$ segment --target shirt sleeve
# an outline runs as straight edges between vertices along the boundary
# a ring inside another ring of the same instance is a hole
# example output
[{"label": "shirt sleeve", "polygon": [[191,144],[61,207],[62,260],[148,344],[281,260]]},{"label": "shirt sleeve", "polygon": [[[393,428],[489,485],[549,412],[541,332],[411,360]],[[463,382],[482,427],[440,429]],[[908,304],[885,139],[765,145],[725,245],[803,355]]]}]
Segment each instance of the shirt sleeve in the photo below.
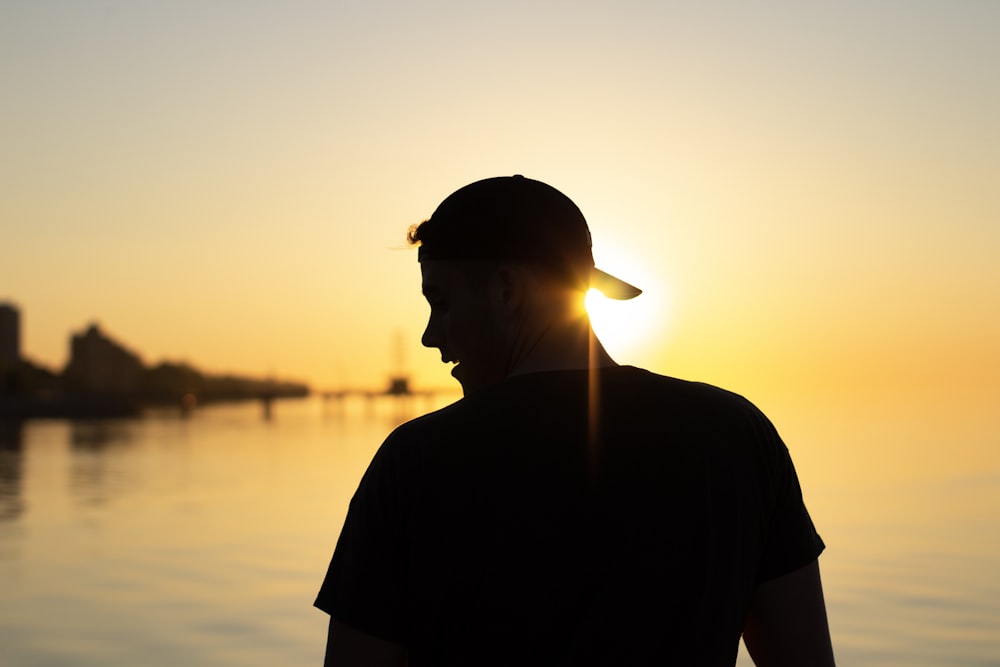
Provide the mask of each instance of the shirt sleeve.
[{"label": "shirt sleeve", "polygon": [[762,557],[758,571],[758,583],[770,580],[805,566],[817,558],[825,548],[825,544],[817,532],[804,502],[800,485],[789,451],[769,421],[761,414],[764,421],[769,448],[773,502],[771,512],[768,520]]},{"label": "shirt sleeve", "polygon": [[391,435],[379,449],[362,479],[350,503],[348,513],[327,572],[314,605],[341,622],[374,636],[399,643],[405,643],[406,552],[405,486],[399,463],[394,455],[400,444]]},{"label": "shirt sleeve", "polygon": [[814,561],[826,547],[816,530],[802,497],[802,490],[788,449],[772,423],[756,406],[747,402],[750,427],[757,445],[757,472],[762,512],[760,558],[757,565],[757,583],[762,583],[798,569]]}]

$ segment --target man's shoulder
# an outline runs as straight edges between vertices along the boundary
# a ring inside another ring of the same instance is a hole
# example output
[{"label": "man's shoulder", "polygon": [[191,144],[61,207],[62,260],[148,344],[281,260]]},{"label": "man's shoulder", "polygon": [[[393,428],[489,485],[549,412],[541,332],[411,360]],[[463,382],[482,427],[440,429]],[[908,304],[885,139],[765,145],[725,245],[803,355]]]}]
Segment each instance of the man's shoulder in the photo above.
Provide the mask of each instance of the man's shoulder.
[{"label": "man's shoulder", "polygon": [[418,435],[424,434],[445,427],[463,412],[462,405],[465,399],[459,400],[443,407],[411,419],[396,426],[390,434],[387,441],[400,440],[406,440]]},{"label": "man's shoulder", "polygon": [[733,391],[706,382],[683,379],[653,372],[645,369],[628,366],[619,366],[603,378],[602,394],[612,398],[619,397],[642,404],[673,405],[685,410],[706,411],[715,411],[757,412],[756,408],[747,398]]},{"label": "man's shoulder", "polygon": [[605,408],[621,407],[634,413],[680,413],[710,417],[740,414],[759,414],[759,410],[747,399],[735,392],[708,383],[677,378],[632,366],[617,366],[603,369],[596,376],[588,371],[558,371],[534,373],[513,377],[435,411],[416,418],[399,426],[393,434],[395,438],[408,439],[453,431],[465,424],[472,428],[493,422],[514,420],[531,421],[562,411],[580,411],[598,394]]},{"label": "man's shoulder", "polygon": [[496,411],[502,409],[502,401],[488,401],[472,400],[468,397],[464,397],[443,407],[416,417],[396,426],[386,439],[383,448],[393,448],[407,445],[416,442],[426,443],[441,438],[451,438],[467,426],[483,421],[486,416],[484,410],[492,409]]}]

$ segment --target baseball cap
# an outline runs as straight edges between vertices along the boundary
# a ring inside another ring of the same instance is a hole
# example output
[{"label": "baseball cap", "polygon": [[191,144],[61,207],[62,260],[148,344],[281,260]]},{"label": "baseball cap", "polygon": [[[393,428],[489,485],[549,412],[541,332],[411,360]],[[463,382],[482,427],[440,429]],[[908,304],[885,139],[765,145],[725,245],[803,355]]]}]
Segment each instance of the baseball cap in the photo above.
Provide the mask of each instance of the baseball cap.
[{"label": "baseball cap", "polygon": [[519,260],[537,262],[570,276],[582,284],[598,290],[607,297],[621,300],[633,298],[641,293],[640,289],[595,267],[593,258],[591,236],[584,216],[574,202],[555,188],[539,181],[517,175],[484,179],[467,185],[448,196],[426,221],[411,229],[410,240],[419,244],[419,261],[436,260]]}]

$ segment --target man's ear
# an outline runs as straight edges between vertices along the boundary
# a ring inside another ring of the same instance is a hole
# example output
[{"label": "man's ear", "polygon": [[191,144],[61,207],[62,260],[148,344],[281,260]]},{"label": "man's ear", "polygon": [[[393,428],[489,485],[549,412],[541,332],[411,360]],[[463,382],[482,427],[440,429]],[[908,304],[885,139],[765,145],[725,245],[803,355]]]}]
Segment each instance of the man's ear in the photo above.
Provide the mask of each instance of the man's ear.
[{"label": "man's ear", "polygon": [[522,309],[526,295],[528,277],[524,268],[513,264],[501,264],[494,273],[489,288],[491,305],[499,316],[505,319],[509,319],[513,317]]}]

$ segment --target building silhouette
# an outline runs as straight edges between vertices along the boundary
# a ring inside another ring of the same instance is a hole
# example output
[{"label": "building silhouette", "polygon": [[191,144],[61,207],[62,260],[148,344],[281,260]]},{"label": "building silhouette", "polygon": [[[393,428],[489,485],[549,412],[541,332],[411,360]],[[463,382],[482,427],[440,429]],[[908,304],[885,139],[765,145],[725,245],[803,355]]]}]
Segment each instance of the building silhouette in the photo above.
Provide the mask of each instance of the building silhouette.
[{"label": "building silhouette", "polygon": [[20,360],[20,313],[17,307],[11,303],[5,302],[0,304],[0,370],[13,368]]},{"label": "building silhouette", "polygon": [[67,388],[73,391],[101,394],[127,394],[137,392],[143,377],[144,367],[140,357],[102,333],[97,324],[91,324],[84,332],[72,335],[70,343],[70,359],[64,372]]},{"label": "building silhouette", "polygon": [[229,374],[220,375],[203,373],[189,364],[164,361],[147,368],[138,354],[105,334],[96,323],[89,324],[84,330],[72,333],[69,340],[69,360],[60,374],[20,356],[20,313],[12,303],[0,303],[0,419],[53,418],[89,418],[136,416],[146,407],[177,405],[188,411],[195,405],[226,401],[260,400],[270,410],[270,403],[279,398],[298,398],[310,395],[308,384],[271,378],[259,379]]}]

